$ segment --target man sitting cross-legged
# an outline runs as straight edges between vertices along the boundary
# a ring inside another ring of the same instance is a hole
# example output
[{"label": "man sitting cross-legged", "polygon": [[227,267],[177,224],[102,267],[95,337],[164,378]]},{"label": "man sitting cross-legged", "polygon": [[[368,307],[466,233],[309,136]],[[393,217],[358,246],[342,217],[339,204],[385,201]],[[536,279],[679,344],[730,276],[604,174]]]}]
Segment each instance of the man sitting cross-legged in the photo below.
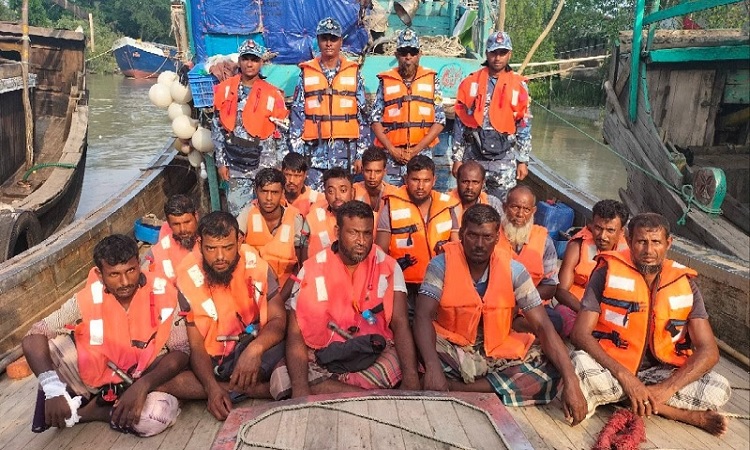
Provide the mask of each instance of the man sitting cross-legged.
[{"label": "man sitting cross-legged", "polygon": [[[506,252],[495,247],[500,229],[500,215],[492,206],[479,204],[466,209],[460,230],[460,241],[443,245],[444,253],[435,257],[429,265],[417,299],[414,327],[415,340],[425,366],[424,390],[452,391],[495,392],[506,405],[546,404],[555,398],[561,377],[564,384],[562,399],[565,413],[575,425],[586,416],[586,404],[566,348],[547,317],[538,293],[527,271]],[[539,337],[544,357],[537,346],[531,347],[535,337],[527,333],[517,333],[510,328],[516,307],[524,311],[532,331]]]},{"label": "man sitting cross-legged", "polygon": [[289,312],[286,354],[287,377],[280,377],[279,385],[271,384],[275,399],[291,395],[295,397],[307,395],[396,387],[400,381],[403,389],[419,389],[415,349],[407,318],[406,289],[402,271],[394,259],[383,252],[373,241],[374,222],[372,209],[365,203],[355,200],[346,203],[337,210],[337,241],[330,247],[310,256],[304,264],[287,305]]}]

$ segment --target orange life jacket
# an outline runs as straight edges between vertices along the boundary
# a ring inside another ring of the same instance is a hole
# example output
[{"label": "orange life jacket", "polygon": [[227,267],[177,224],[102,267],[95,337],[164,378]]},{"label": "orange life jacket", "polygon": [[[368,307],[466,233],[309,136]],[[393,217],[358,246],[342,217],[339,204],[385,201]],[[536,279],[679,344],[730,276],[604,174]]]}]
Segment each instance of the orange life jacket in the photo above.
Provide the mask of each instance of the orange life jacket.
[{"label": "orange life jacket", "polygon": [[[501,133],[514,134],[516,130],[516,123],[524,118],[528,110],[529,98],[528,91],[522,84],[527,80],[513,71],[503,71],[498,75],[489,109],[489,117],[490,123],[495,130]],[[460,83],[456,100],[455,113],[468,128],[480,128],[484,122],[484,106],[486,101],[489,72],[488,68],[483,68],[471,74]],[[472,110],[471,115],[468,110]]]},{"label": "orange life jacket", "polygon": [[306,217],[310,232],[308,243],[308,255],[311,256],[316,254],[322,250],[329,247],[336,239],[335,229],[336,223],[336,216],[329,211],[327,207],[318,206],[320,207],[314,207]]},{"label": "orange life jacket", "polygon": [[82,319],[75,327],[74,331],[76,347],[78,355],[78,366],[82,382],[91,387],[100,387],[111,383],[118,384],[124,381],[107,366],[108,361],[113,362],[122,370],[135,378],[139,377],[157,357],[169,338],[172,327],[172,317],[177,304],[177,295],[172,284],[164,278],[145,273],[147,284],[137,289],[127,311],[122,306],[114,296],[106,291],[93,268],[89,272],[85,287],[75,295]]},{"label": "orange life jacket", "polygon": [[204,347],[210,356],[227,356],[234,348],[236,341],[221,342],[216,339],[221,336],[239,336],[244,332],[247,325],[259,323],[261,330],[267,321],[267,288],[268,265],[254,248],[243,244],[240,249],[240,259],[232,275],[232,279],[228,287],[208,286],[202,267],[202,256],[198,253],[191,253],[185,258],[178,269],[177,286],[190,305],[187,321],[193,322],[204,338]]},{"label": "orange life jacket", "polygon": [[548,232],[545,227],[537,225],[533,225],[530,233],[529,240],[522,248],[521,252],[517,253],[507,238],[504,232],[501,230],[497,246],[504,250],[509,252],[515,260],[523,264],[526,269],[529,273],[535,286],[543,279],[545,275],[543,261],[544,253]]},{"label": "orange life jacket", "polygon": [[[357,267],[352,275],[338,256],[329,247],[311,256],[303,265],[304,271],[297,302],[296,315],[300,330],[307,346],[314,349],[324,348],[333,342],[343,341],[342,337],[327,327],[328,322],[332,321],[342,329],[348,330],[352,327],[357,327],[358,331],[355,335],[377,334],[382,335],[387,340],[392,340],[393,336],[389,326],[393,311],[393,276],[395,260],[384,253],[377,245],[373,245],[369,254]],[[373,325],[369,323],[360,315],[363,311],[372,309],[382,304],[382,311],[374,314],[376,321]]]},{"label": "orange life jacket", "polygon": [[596,258],[607,262],[607,275],[600,303],[601,311],[597,324],[592,334],[611,357],[635,374],[639,367],[647,346],[660,362],[681,367],[692,352],[688,335],[687,320],[693,305],[693,296],[689,278],[697,276],[695,271],[671,260],[664,260],[656,291],[653,296],[642,275],[635,269],[628,249],[620,252],[602,252]]},{"label": "orange life jacket", "polygon": [[534,335],[527,333],[517,333],[511,329],[516,304],[513,287],[511,271],[511,260],[509,254],[496,248],[490,259],[487,291],[481,298],[474,287],[461,242],[452,242],[444,245],[446,263],[443,289],[434,326],[438,335],[459,346],[475,345],[479,321],[483,320],[484,332],[484,348],[487,355],[494,358],[520,359],[524,357],[535,339]]},{"label": "orange life jacket", "polygon": [[[574,280],[569,290],[574,296],[580,300],[583,296],[586,287],[591,273],[596,266],[595,258],[599,253],[592,234],[588,227],[585,227],[570,239],[581,239],[579,257],[579,261],[574,270]],[[615,251],[620,251],[628,249],[627,243],[625,237],[621,236]]]},{"label": "orange life jacket", "polygon": [[[408,88],[396,68],[389,70],[378,75],[383,85],[384,108],[381,123],[390,142],[397,147],[408,147],[417,145],[427,134],[430,128],[435,122],[435,80],[436,72],[418,65],[414,80]],[[433,148],[440,140],[436,137],[428,146]],[[384,147],[383,143],[376,138],[373,144],[379,147]]]},{"label": "orange life jacket", "polygon": [[[378,204],[378,210],[374,212],[374,223],[377,227],[378,219],[378,214],[385,203],[385,198],[389,195],[394,194],[398,188],[390,184],[383,181],[381,187],[380,196]],[[355,195],[355,199],[363,202],[371,206],[371,198],[365,186],[365,181],[354,183]]]},{"label": "orange life jacket", "polygon": [[422,283],[428,263],[435,254],[435,249],[438,243],[444,243],[449,241],[452,227],[452,220],[450,208],[456,204],[448,195],[434,191],[430,192],[432,200],[427,221],[424,220],[418,206],[411,202],[406,186],[402,186],[393,194],[388,196],[391,230],[391,240],[389,246],[389,254],[396,259],[409,255],[417,259],[415,264],[403,270],[406,283]]},{"label": "orange life jacket", "polygon": [[184,257],[191,251],[184,248],[174,239],[172,234],[168,234],[161,238],[151,249],[153,256],[153,260],[149,265],[149,271],[158,276],[165,277],[174,283],[176,279],[176,268]]},{"label": "orange life jacket", "polygon": [[[321,193],[307,186],[305,186],[304,192],[299,195],[291,204],[293,206],[298,210],[302,217],[306,217],[313,206],[325,204],[325,196]],[[286,206],[290,203],[282,196],[282,205]]]},{"label": "orange life jacket", "polygon": [[299,64],[303,74],[305,120],[302,138],[307,141],[321,139],[359,139],[359,124],[357,116],[358,108],[356,95],[359,73],[359,65],[342,57],[340,61],[340,66],[330,85],[325,75],[318,58]]},{"label": "orange life jacket", "polygon": [[[264,139],[270,138],[276,128],[275,124],[268,119],[272,117],[284,120],[288,114],[283,97],[278,88],[262,79],[258,79],[253,84],[247,99],[242,115],[242,124],[249,135],[257,138]],[[236,122],[238,99],[238,92],[241,75],[236,75],[222,82],[214,87],[214,100],[215,108],[219,115],[219,120],[223,128],[229,132],[234,132]]]},{"label": "orange life jacket", "polygon": [[248,214],[248,221],[246,229],[245,243],[257,249],[261,256],[273,269],[279,280],[281,287],[293,272],[298,261],[294,244],[295,230],[295,219],[299,213],[293,206],[287,206],[284,210],[281,222],[274,235],[269,230],[265,220],[257,206],[257,200],[254,200]]},{"label": "orange life jacket", "polygon": [[[464,210],[458,192],[456,188],[455,188],[448,192],[453,202],[457,202],[453,208],[457,218],[459,227],[461,226],[462,221],[462,217]],[[488,196],[486,192],[482,191],[479,196],[477,204],[489,204]]]}]

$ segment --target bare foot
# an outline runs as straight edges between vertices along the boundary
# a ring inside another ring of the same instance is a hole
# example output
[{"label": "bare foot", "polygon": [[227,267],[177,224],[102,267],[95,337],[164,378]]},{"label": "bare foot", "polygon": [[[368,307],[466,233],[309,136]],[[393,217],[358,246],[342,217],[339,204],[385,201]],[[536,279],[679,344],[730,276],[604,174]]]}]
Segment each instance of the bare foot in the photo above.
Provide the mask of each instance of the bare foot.
[{"label": "bare foot", "polygon": [[81,422],[92,422],[94,421],[109,422],[110,418],[110,413],[111,407],[107,406],[101,407],[96,404],[96,399],[93,399],[84,406],[78,409],[78,414],[81,418]]},{"label": "bare foot", "polygon": [[718,436],[724,434],[727,430],[727,421],[725,417],[718,412],[708,410],[710,411],[694,411],[693,413],[696,418],[696,422],[692,424],[713,435]]}]

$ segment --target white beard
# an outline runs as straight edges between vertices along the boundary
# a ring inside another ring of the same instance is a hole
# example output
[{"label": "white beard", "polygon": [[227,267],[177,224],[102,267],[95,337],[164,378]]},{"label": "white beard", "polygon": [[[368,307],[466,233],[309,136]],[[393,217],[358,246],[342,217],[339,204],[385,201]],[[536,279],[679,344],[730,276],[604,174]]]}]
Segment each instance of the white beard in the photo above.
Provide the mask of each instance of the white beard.
[{"label": "white beard", "polygon": [[517,250],[527,243],[529,239],[531,230],[534,222],[531,220],[525,225],[518,227],[514,225],[503,215],[501,223],[502,229],[505,235],[513,247]]}]

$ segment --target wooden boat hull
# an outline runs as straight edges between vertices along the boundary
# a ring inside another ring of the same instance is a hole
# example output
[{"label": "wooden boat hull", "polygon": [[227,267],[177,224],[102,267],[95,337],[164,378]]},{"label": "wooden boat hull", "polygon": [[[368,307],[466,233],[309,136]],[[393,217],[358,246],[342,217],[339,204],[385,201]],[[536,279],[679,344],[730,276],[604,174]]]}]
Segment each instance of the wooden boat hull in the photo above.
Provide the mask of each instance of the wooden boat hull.
[{"label": "wooden boat hull", "polygon": [[16,349],[29,326],[54,311],[77,290],[86,277],[92,265],[92,254],[94,246],[105,236],[115,233],[132,235],[134,220],[148,213],[161,214],[166,197],[178,193],[189,193],[195,189],[197,177],[185,158],[176,156],[171,141],[158,154],[141,174],[108,201],[87,216],[79,219],[48,238],[41,244],[11,260],[0,264],[0,361],[6,355]]},{"label": "wooden boat hull", "polygon": [[[709,315],[709,319],[716,336],[728,346],[746,357],[750,356],[750,268],[746,261],[702,246],[682,237],[674,236],[673,244],[667,256],[698,271],[698,280]],[[524,183],[531,187],[539,199],[558,199],[574,209],[576,215],[575,224],[581,226],[591,220],[593,205],[600,199],[577,188],[571,183],[554,172],[542,162],[532,157],[529,176]]]},{"label": "wooden boat hull", "polygon": [[[27,247],[34,245],[65,225],[71,222],[80,197],[86,153],[88,122],[87,92],[84,71],[84,56],[85,40],[82,33],[29,27],[31,42],[29,72],[36,77],[35,87],[31,90],[32,116],[34,123],[34,171],[25,171],[25,139],[23,131],[25,123],[20,91],[3,99],[4,125],[0,129],[4,143],[10,137],[10,144],[1,150],[0,177],[0,204],[8,205],[16,211],[30,211],[41,225],[41,232],[28,237]],[[10,55],[20,50],[21,25],[0,23],[0,50]],[[0,71],[0,78],[22,80],[19,62],[17,74],[12,73],[13,61]],[[0,242],[3,251],[0,261],[27,248],[21,245],[17,252],[4,250],[15,247],[13,242]],[[5,120],[15,121],[10,128]]]}]

